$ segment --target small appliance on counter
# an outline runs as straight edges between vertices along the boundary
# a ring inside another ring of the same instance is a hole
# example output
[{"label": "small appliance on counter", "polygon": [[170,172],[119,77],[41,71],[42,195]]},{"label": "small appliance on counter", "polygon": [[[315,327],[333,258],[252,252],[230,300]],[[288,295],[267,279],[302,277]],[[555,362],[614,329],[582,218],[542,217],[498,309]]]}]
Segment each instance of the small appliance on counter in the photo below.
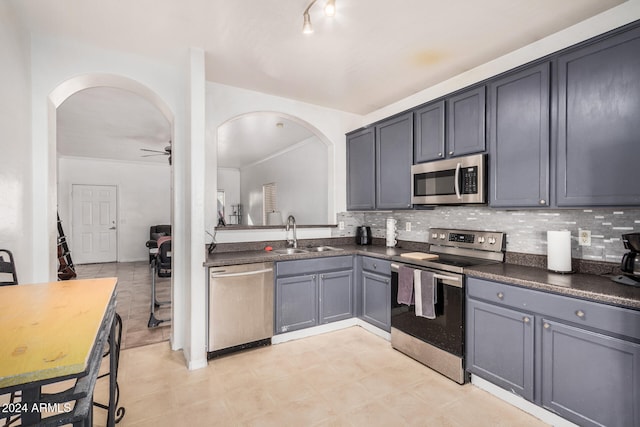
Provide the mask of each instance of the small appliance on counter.
[{"label": "small appliance on counter", "polygon": [[612,280],[618,283],[634,286],[640,286],[640,233],[622,234],[622,240],[625,248],[630,251],[623,255],[620,268],[624,274],[613,277]]},{"label": "small appliance on counter", "polygon": [[372,245],[372,239],[371,228],[368,226],[358,226],[356,229],[356,236],[355,241],[357,245]]}]

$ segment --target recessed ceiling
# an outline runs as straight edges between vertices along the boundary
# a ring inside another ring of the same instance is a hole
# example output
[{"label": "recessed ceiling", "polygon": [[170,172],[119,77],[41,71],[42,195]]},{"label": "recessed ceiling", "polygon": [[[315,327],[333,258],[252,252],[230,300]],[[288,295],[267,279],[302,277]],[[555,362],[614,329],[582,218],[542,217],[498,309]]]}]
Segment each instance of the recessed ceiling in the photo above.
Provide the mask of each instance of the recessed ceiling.
[{"label": "recessed ceiling", "polygon": [[273,113],[254,113],[230,121],[222,125],[218,130],[217,146],[218,158],[218,167],[235,168],[241,168],[288,149],[295,144],[315,136],[312,132],[297,123]]},{"label": "recessed ceiling", "polygon": [[17,17],[32,34],[76,39],[88,44],[181,64],[189,47],[199,47],[205,50],[207,80],[258,91],[360,114],[366,114],[586,19],[624,2],[620,0],[450,0],[446,1],[406,0],[395,2],[384,0],[336,0],[337,15],[332,19],[322,16],[323,0],[319,0],[310,12],[315,32],[311,35],[302,35],[303,12],[311,0],[183,0],[179,1],[127,0],[7,0],[15,9]]},{"label": "recessed ceiling", "polygon": [[[57,110],[57,151],[60,156],[164,163],[168,164],[167,155],[162,154],[171,141],[171,131],[170,124],[157,107],[141,96],[131,92],[116,88],[100,87],[87,89],[74,94],[62,103]],[[142,150],[158,150],[160,154]]]}]

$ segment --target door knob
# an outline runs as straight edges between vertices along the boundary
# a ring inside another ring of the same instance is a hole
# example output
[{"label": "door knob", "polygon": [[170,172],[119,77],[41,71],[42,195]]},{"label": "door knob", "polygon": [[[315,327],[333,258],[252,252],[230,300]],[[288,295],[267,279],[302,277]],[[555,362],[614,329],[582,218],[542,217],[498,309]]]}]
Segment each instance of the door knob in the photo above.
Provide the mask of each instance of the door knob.
[{"label": "door knob", "polygon": [[109,230],[114,230],[117,228],[114,226],[112,227],[110,227]]}]

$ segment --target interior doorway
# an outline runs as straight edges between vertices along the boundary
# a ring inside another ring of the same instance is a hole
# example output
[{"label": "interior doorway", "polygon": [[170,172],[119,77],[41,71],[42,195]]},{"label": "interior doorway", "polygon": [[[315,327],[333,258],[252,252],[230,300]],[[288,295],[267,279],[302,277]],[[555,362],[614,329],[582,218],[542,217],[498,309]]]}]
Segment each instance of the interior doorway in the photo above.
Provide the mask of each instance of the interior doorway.
[{"label": "interior doorway", "polygon": [[72,252],[76,264],[100,263],[117,262],[117,187],[110,185],[91,185],[73,184],[72,189]]}]

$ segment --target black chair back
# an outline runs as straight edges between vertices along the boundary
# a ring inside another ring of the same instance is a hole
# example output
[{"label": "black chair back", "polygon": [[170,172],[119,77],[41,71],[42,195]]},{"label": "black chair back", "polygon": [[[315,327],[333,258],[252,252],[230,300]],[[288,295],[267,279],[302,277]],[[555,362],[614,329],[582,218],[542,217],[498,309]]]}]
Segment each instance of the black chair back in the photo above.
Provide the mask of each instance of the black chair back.
[{"label": "black chair back", "polygon": [[156,258],[158,277],[171,277],[171,264],[172,244],[172,240],[166,240],[161,243],[158,249],[158,253]]},{"label": "black chair back", "polygon": [[0,249],[0,286],[9,285],[17,285],[18,283],[17,275],[13,256],[12,252],[6,249]]}]

